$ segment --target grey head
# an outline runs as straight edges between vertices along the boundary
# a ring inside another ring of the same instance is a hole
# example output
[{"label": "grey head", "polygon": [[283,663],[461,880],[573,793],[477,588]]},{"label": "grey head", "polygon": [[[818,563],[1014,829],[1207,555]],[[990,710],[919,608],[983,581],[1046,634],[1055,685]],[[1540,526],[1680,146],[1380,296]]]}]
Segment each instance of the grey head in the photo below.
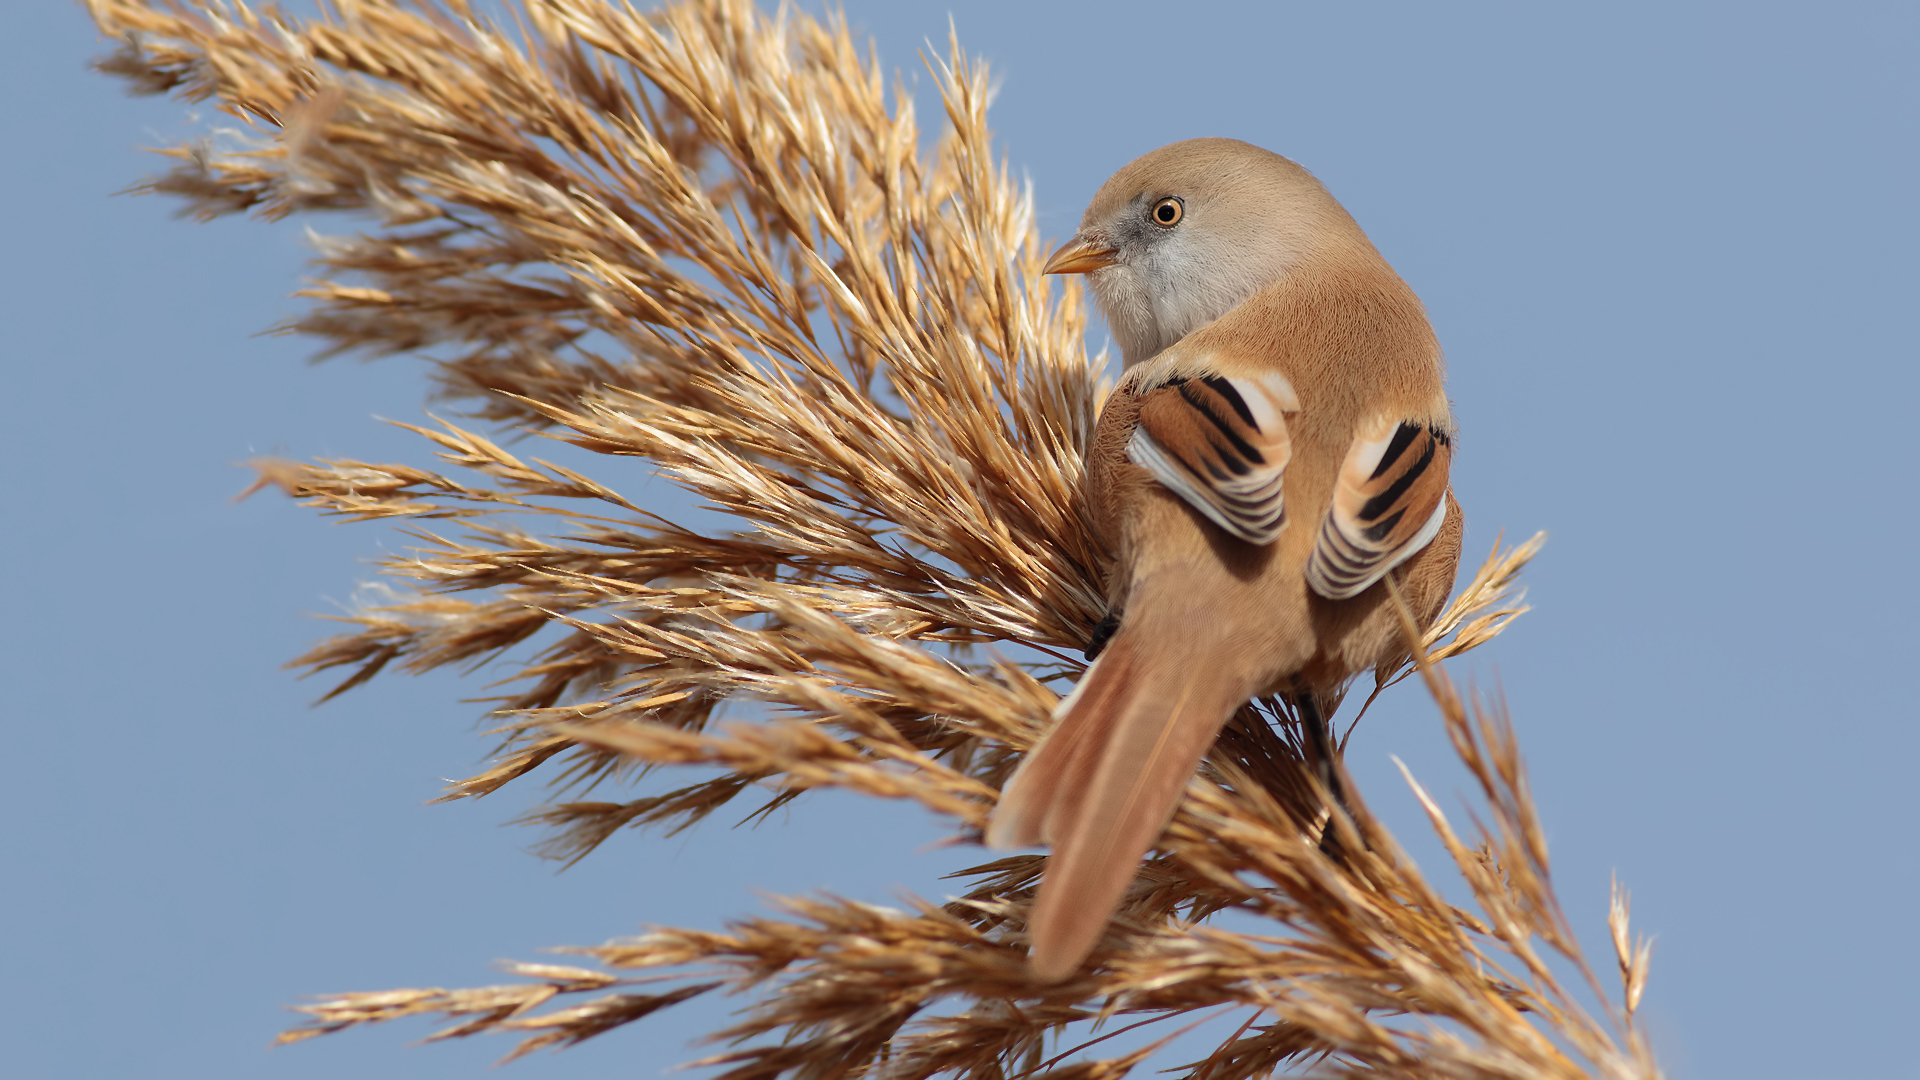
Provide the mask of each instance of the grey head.
[{"label": "grey head", "polygon": [[1141,156],[1115,173],[1094,196],[1074,237],[1047,261],[1046,273],[1085,273],[1128,368],[1151,357],[1283,277],[1316,252],[1354,239],[1371,248],[1348,214],[1307,171],[1284,157],[1235,139],[1202,138],[1170,144]]}]

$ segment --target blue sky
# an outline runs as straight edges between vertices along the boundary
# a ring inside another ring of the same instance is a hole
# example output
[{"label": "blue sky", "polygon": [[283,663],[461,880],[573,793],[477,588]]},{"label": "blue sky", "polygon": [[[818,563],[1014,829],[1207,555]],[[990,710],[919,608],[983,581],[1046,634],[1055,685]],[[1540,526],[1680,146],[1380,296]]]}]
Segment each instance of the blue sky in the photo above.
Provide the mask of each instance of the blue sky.
[{"label": "blue sky", "polygon": [[[1015,167],[1033,179],[1045,235],[1064,238],[1100,181],[1136,154],[1181,137],[1231,134],[1293,157],[1323,178],[1427,303],[1446,349],[1461,441],[1454,473],[1475,549],[1547,528],[1553,539],[1529,575],[1535,612],[1455,671],[1506,693],[1525,744],[1570,916],[1599,950],[1610,874],[1633,888],[1637,926],[1658,938],[1645,1014],[1675,1078],[1911,1075],[1916,867],[1912,421],[1916,396],[1920,10],[1909,4],[1409,5],[850,3],[887,64],[915,76],[922,38],[944,39],[948,13],[1000,82],[994,122]],[[282,671],[400,537],[377,526],[334,526],[273,497],[235,504],[243,458],[267,452],[426,462],[424,446],[376,418],[418,419],[424,382],[412,361],[304,363],[306,343],[255,334],[293,311],[306,248],[298,226],[174,221],[165,202],[112,196],[157,166],[138,151],[201,130],[181,105],[127,97],[83,65],[102,48],[77,5],[35,0],[5,17],[0,292],[9,409],[4,648],[10,766],[1,789],[0,1020],[13,1076],[470,1076],[507,1049],[501,1041],[404,1049],[425,1027],[394,1027],[269,1052],[285,1004],[322,991],[489,982],[488,961],[628,934],[648,923],[707,925],[758,909],[760,892],[943,893],[937,821],[822,795],[753,832],[708,825],[696,842],[627,836],[565,874],[525,853],[534,834],[506,826],[539,792],[436,807],[425,802],[482,756],[473,680],[386,678],[315,711],[319,687]],[[1348,758],[1373,807],[1409,839],[1423,828],[1388,759],[1395,754],[1441,794],[1461,786],[1432,711],[1409,683],[1368,716]],[[724,1002],[511,1066],[513,1076],[656,1076],[724,1014]]]}]

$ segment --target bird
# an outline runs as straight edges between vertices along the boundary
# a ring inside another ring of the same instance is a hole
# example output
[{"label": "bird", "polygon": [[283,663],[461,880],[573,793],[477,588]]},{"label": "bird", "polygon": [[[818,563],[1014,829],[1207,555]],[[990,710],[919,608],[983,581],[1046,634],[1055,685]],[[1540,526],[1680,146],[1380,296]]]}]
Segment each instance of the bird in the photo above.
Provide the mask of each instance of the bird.
[{"label": "bird", "polygon": [[1123,372],[1103,403],[1085,455],[1081,490],[1096,537],[1112,557],[1105,617],[1088,651],[1091,663],[1004,787],[983,839],[993,849],[1052,847],[1027,923],[1030,972],[1046,984],[1066,980],[1088,959],[1222,726],[1250,699],[1274,694],[1293,702],[1328,793],[1342,800],[1325,723],[1357,673],[1396,667],[1412,654],[1397,603],[1404,602],[1421,628],[1437,620],[1454,585],[1464,520],[1449,479],[1456,436],[1439,345],[1421,302],[1326,187],[1293,160],[1237,139],[1197,138],[1155,149],[1121,168],[1095,194],[1076,233],[1046,260],[1044,274],[1084,274],[1123,358]]}]

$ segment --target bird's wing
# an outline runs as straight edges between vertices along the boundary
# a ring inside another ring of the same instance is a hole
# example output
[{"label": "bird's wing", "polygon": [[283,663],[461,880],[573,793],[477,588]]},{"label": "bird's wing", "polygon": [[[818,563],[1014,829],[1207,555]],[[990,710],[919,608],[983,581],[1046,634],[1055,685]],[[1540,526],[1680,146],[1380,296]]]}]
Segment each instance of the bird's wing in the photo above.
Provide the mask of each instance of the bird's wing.
[{"label": "bird's wing", "polygon": [[1214,523],[1239,538],[1255,544],[1270,543],[1286,523],[1281,487],[1292,448],[1284,415],[1300,406],[1286,377],[1272,372],[1251,376],[1169,374],[1149,380],[1131,391],[1139,400],[1139,422],[1127,445],[1128,458]]},{"label": "bird's wing", "polygon": [[1379,421],[1355,439],[1341,467],[1331,504],[1306,567],[1307,581],[1314,592],[1331,600],[1354,597],[1428,544],[1441,528],[1447,513],[1448,476],[1452,451],[1450,434],[1436,425],[1390,417]]}]

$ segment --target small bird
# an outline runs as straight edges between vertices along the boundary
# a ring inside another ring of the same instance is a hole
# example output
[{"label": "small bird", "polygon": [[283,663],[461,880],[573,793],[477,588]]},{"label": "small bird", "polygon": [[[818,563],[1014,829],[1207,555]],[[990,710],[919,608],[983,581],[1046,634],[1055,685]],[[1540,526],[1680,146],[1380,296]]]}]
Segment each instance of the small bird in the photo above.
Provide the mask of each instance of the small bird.
[{"label": "small bird", "polygon": [[1458,567],[1463,519],[1448,482],[1455,431],[1443,385],[1443,357],[1420,302],[1342,207],[1310,173],[1286,158],[1238,140],[1204,137],[1156,149],[1120,169],[1096,194],[1076,234],[1045,263],[1045,273],[1086,273],[1126,368],[1102,410],[1086,457],[1083,490],[1095,529],[1114,558],[1104,647],[1096,634],[1091,667],[1055,711],[1053,727],[1012,776],[986,833],[990,847],[1053,846],[1029,924],[1031,968],[1038,979],[1057,982],[1076,971],[1092,950],[1220,729],[1252,697],[1277,693],[1294,702],[1328,791],[1339,797],[1325,722],[1358,672],[1400,664],[1412,651],[1384,579],[1390,573],[1419,625],[1430,625],[1445,605]]}]

